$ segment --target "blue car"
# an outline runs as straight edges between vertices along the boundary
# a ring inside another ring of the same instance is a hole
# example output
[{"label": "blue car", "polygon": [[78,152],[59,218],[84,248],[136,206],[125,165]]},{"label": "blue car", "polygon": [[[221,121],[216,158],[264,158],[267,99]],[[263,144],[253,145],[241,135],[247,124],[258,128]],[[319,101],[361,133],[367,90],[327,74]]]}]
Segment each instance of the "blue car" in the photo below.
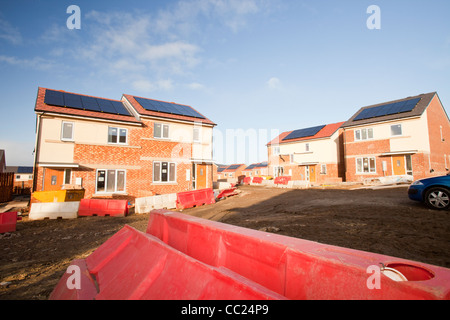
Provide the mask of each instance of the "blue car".
[{"label": "blue car", "polygon": [[430,208],[440,210],[448,209],[450,205],[450,173],[445,176],[441,176],[429,178],[421,179],[416,181],[411,184],[408,190],[408,195],[410,199],[422,202],[426,204]]}]

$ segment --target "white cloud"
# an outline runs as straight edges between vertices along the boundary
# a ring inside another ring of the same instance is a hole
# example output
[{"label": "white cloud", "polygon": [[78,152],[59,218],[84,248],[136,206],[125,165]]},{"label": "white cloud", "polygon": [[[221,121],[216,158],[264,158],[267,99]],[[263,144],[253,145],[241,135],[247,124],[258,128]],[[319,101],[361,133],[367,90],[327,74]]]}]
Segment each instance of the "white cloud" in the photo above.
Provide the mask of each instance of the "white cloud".
[{"label": "white cloud", "polygon": [[280,89],[282,88],[282,84],[280,79],[276,77],[271,77],[267,82],[267,87],[268,85],[269,89],[274,90]]},{"label": "white cloud", "polygon": [[143,79],[139,80],[132,81],[132,85],[135,90],[145,93],[149,93],[158,90],[162,90],[167,91],[173,89],[174,85],[172,80],[168,79],[155,81],[153,82],[149,80]]},{"label": "white cloud", "polygon": [[187,87],[192,90],[201,90],[205,89],[205,86],[202,84],[195,82],[188,84]]},{"label": "white cloud", "polygon": [[3,39],[15,45],[21,44],[22,42],[22,38],[21,34],[18,29],[12,26],[9,22],[4,20],[0,17],[0,39]]},{"label": "white cloud", "polygon": [[22,59],[12,56],[10,56],[0,55],[0,62],[4,62],[7,63],[11,65],[15,65],[24,68],[29,68],[37,70],[48,70],[56,67],[57,65],[56,63],[50,60],[39,57],[35,57],[31,59]]}]

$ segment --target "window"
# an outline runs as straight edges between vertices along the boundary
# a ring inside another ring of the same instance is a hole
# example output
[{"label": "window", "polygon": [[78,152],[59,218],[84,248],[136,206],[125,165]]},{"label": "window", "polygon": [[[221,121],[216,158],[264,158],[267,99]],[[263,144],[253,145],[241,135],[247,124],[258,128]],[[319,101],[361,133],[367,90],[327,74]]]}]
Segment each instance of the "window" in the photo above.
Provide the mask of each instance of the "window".
[{"label": "window", "polygon": [[154,138],[161,138],[168,139],[169,137],[169,126],[168,124],[154,123]]},{"label": "window", "polygon": [[327,174],[327,169],[326,164],[322,164],[321,167],[320,175],[321,174],[325,174],[323,175]]},{"label": "window", "polygon": [[108,130],[108,143],[117,144],[126,144],[127,142],[127,136],[128,130],[123,128],[111,127],[109,127]]},{"label": "window", "polygon": [[70,169],[65,169],[64,172],[64,184],[70,184],[71,182],[71,176],[72,170]]},{"label": "window", "polygon": [[357,141],[373,139],[373,129],[371,128],[367,128],[369,129],[361,129],[355,130],[355,140]]},{"label": "window", "polygon": [[103,193],[125,192],[126,171],[117,169],[110,169],[106,170],[97,170],[96,188],[96,192]]},{"label": "window", "polygon": [[279,155],[280,153],[280,148],[279,146],[276,146],[272,147],[273,156],[274,155]]},{"label": "window", "polygon": [[359,173],[374,173],[376,172],[376,168],[375,163],[376,165],[375,158],[373,157],[366,157],[362,158],[357,158],[356,161],[356,172]]},{"label": "window", "polygon": [[194,127],[193,130],[193,141],[196,142],[200,142],[200,128],[196,127]]},{"label": "window", "polygon": [[56,185],[57,181],[57,176],[56,175],[52,175],[51,178],[51,185]]},{"label": "window", "polygon": [[73,129],[74,125],[73,122],[67,122],[63,121],[62,123],[61,140],[64,141],[73,141]]},{"label": "window", "polygon": [[153,165],[153,182],[175,182],[176,180],[176,165],[175,163],[167,162],[157,162],[155,161]]},{"label": "window", "polygon": [[274,172],[274,176],[276,177],[281,176],[283,176],[284,172],[284,168],[279,166],[277,166],[273,168]]},{"label": "window", "polygon": [[305,145],[305,151],[308,152],[310,151],[310,145],[311,144],[307,143]]},{"label": "window", "polygon": [[398,125],[391,125],[391,136],[401,136],[402,134],[402,125],[400,124],[396,124]]}]

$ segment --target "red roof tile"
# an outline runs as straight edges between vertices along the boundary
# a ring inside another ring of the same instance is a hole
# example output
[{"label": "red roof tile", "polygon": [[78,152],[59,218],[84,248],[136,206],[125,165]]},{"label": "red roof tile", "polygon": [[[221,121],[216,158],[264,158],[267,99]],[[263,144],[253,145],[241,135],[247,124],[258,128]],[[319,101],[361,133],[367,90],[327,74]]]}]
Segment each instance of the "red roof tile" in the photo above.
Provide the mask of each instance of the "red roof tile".
[{"label": "red roof tile", "polygon": [[294,131],[289,131],[281,133],[280,135],[268,143],[267,145],[288,143],[300,141],[304,141],[317,139],[330,137],[332,135],[346,122],[340,122],[338,123],[328,124],[323,128],[315,135],[313,136],[294,139],[292,139],[288,141],[284,141],[282,140]]}]

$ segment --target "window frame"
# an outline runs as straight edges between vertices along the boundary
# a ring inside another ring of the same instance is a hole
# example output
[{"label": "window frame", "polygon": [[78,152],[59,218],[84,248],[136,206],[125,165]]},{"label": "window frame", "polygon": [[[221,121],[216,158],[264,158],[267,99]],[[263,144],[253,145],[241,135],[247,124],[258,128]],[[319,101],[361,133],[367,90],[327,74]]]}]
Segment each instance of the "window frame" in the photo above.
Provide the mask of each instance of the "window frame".
[{"label": "window frame", "polygon": [[[403,130],[401,122],[400,124],[394,124],[390,125],[390,131],[391,137],[396,137],[403,136]],[[394,134],[393,131],[393,127],[399,127],[400,129],[400,133],[398,134]]]},{"label": "window frame", "polygon": [[[163,123],[159,122],[154,122],[153,131],[153,138],[158,139],[163,139],[167,140],[170,139],[170,125],[168,124]],[[159,125],[161,126],[161,131],[160,129],[161,136],[156,136],[156,126]],[[167,129],[167,137],[164,136],[164,127],[168,128]]]},{"label": "window frame", "polygon": [[[126,187],[127,181],[127,170],[125,169],[97,169],[96,171],[95,188],[95,193],[98,194],[124,194],[126,193],[127,185]],[[115,172],[114,179],[115,179],[114,184],[114,191],[107,191],[108,189],[108,171],[113,171]],[[104,181],[104,191],[99,191],[98,188],[98,182],[99,174],[100,170],[105,172]],[[123,190],[119,191],[117,187],[118,185],[118,180],[119,172],[124,172],[123,186]]]},{"label": "window frame", "polygon": [[[152,168],[152,183],[165,184],[170,184],[177,183],[177,164],[176,162],[164,161],[153,161]],[[162,181],[163,175],[163,163],[167,163],[167,181]],[[154,165],[159,164],[159,170],[160,170],[158,175],[159,179],[155,181],[155,173],[156,169]],[[173,180],[170,179],[173,174]]]},{"label": "window frame", "polygon": [[[355,162],[356,172],[358,174],[376,174],[376,157],[372,157],[368,156],[369,157],[359,157],[355,158]],[[364,171],[364,159],[367,159],[368,167],[368,172]],[[359,170],[358,160],[362,161],[361,162],[361,170]],[[371,166],[371,159],[373,159],[373,169]]]},{"label": "window frame", "polygon": [[[354,132],[354,140],[357,141],[361,141],[372,140],[374,139],[374,135],[373,128],[364,128],[360,129],[355,129]],[[365,132],[365,134],[366,138],[363,138],[363,132]],[[371,137],[369,137],[369,132],[371,133]],[[359,134],[359,138],[358,136]]]},{"label": "window frame", "polygon": [[[108,144],[115,145],[128,145],[128,130],[127,128],[111,126],[108,126],[108,136],[107,138]],[[110,130],[112,129],[116,129],[117,131],[116,140],[117,138],[116,142],[110,141]],[[120,142],[121,134],[121,130],[124,130],[125,132],[125,142]]]},{"label": "window frame", "polygon": [[[62,121],[61,130],[61,141],[66,141],[73,142],[74,140],[74,127],[75,123],[71,121]],[[71,133],[71,137],[69,138],[65,138],[64,135],[64,129],[66,124],[70,124],[72,126]]]}]

